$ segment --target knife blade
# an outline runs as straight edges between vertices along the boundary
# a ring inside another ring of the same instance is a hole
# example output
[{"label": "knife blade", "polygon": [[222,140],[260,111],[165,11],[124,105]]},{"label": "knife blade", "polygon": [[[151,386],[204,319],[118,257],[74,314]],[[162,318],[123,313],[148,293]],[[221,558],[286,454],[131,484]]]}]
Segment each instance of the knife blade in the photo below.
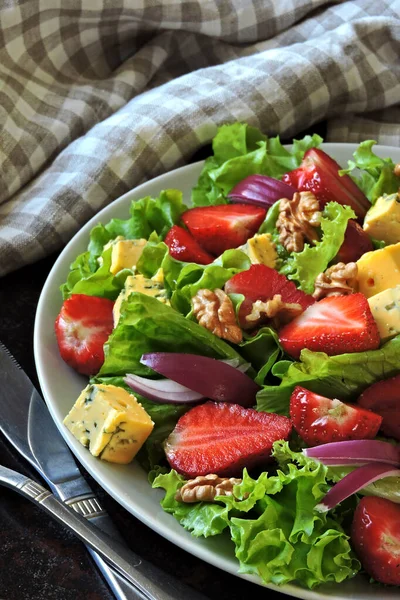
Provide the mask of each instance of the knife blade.
[{"label": "knife blade", "polygon": [[[81,473],[72,455],[57,428],[42,398],[18,363],[5,346],[0,341],[0,430],[21,455],[39,472],[49,485],[55,495],[118,542],[127,546]],[[138,557],[135,565],[139,585],[137,589],[105,562],[93,549],[88,547],[90,553],[109,584],[115,596],[120,600],[147,600],[151,598],[163,599],[163,591],[173,590],[176,599],[196,598],[205,600],[205,598],[170,575],[162,572],[154,566]],[[155,595],[143,595],[140,589],[154,590]]]}]

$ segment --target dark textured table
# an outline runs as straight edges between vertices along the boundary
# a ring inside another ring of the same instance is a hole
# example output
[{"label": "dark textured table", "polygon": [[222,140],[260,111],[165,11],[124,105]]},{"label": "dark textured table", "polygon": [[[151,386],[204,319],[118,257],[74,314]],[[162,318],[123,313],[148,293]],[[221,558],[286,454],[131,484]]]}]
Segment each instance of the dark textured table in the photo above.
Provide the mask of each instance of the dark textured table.
[{"label": "dark textured table", "polygon": [[[0,488],[0,600],[112,600],[113,596],[82,544],[71,534],[28,501],[11,490]],[[287,596],[255,585],[230,575],[181,550],[154,532],[126,511],[107,494],[88,476],[103,504],[124,536],[131,549],[160,568],[177,576],[212,600],[241,600],[251,594],[253,600],[284,600]],[[39,295],[56,256],[52,256],[0,279],[0,339],[7,346],[34,383],[38,386],[33,356],[33,336],[34,318]],[[37,474],[2,438],[0,433],[0,464],[37,478]]]}]

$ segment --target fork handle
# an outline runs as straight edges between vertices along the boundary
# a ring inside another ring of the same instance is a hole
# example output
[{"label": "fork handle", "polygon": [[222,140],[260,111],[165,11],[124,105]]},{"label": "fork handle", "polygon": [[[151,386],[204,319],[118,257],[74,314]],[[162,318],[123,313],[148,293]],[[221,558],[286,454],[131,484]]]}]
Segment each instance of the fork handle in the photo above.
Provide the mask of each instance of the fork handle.
[{"label": "fork handle", "polygon": [[15,490],[50,514],[58,521],[69,528],[80,539],[94,550],[139,590],[145,600],[202,600],[206,600],[204,596],[196,592],[184,584],[153,567],[147,571],[147,576],[138,571],[137,567],[141,564],[141,560],[138,556],[93,525],[74,511],[56,499],[52,493],[41,485],[20,473],[1,466],[0,471],[0,484]]}]

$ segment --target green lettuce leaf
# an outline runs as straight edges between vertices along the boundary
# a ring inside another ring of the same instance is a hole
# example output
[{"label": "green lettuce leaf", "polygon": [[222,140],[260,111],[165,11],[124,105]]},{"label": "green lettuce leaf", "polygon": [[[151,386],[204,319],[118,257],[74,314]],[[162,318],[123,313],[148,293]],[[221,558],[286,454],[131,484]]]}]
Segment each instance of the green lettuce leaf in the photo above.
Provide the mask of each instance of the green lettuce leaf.
[{"label": "green lettuce leaf", "polygon": [[277,333],[272,328],[266,327],[262,327],[255,336],[244,334],[244,340],[239,346],[242,357],[249,362],[257,372],[255,380],[259,385],[263,385],[266,377],[275,363],[282,354]]},{"label": "green lettuce leaf", "polygon": [[273,449],[282,457],[281,469],[272,475],[264,472],[255,480],[244,469],[242,483],[234,487],[233,496],[217,496],[214,502],[186,504],[175,501],[175,493],[186,481],[174,471],[166,475],[161,473],[153,482],[153,487],[161,487],[167,492],[161,503],[165,511],[172,514],[187,529],[197,536],[203,535],[207,537],[219,533],[229,526],[237,557],[240,563],[240,572],[258,574],[264,582],[280,585],[295,581],[311,589],[319,584],[329,582],[340,582],[354,575],[361,568],[351,551],[348,537],[340,525],[340,514],[335,516],[335,520],[326,514],[319,513],[314,510],[329,488],[327,481],[327,468],[305,457],[300,464],[295,461],[296,454],[291,452],[287,442],[276,442]]},{"label": "green lettuce leaf", "polygon": [[260,228],[258,234],[266,233],[270,234],[273,242],[274,242],[278,257],[277,263],[275,268],[279,271],[289,258],[290,254],[282,244],[279,240],[279,233],[276,227],[276,222],[279,216],[279,210],[280,202],[276,201],[271,207],[268,211],[265,219]]},{"label": "green lettuce leaf", "polygon": [[219,534],[228,527],[229,523],[228,515],[229,507],[214,503],[202,502],[193,504],[180,502],[175,499],[175,495],[178,489],[180,489],[186,480],[173,469],[167,474],[161,474],[156,477],[153,482],[152,487],[164,489],[166,493],[164,497],[161,501],[161,505],[165,511],[173,515],[184,528],[191,532],[194,537],[207,537]]},{"label": "green lettuce leaf", "polygon": [[78,256],[76,260],[72,263],[70,272],[65,283],[60,288],[62,292],[64,300],[68,298],[73,294],[83,294],[108,298],[112,300],[116,298],[123,287],[127,276],[132,272],[126,269],[122,271],[115,276],[110,272],[112,248],[109,248],[101,254],[101,260],[97,264],[97,268],[94,272],[90,265],[90,253],[86,252]]},{"label": "green lettuce leaf", "polygon": [[289,256],[280,269],[280,273],[297,282],[300,289],[309,294],[313,294],[315,278],[321,273],[325,271],[331,261],[337,254],[343,242],[345,233],[349,219],[357,218],[354,212],[350,207],[341,205],[335,202],[330,202],[325,207],[322,216],[321,223],[322,239],[313,246],[306,243],[303,252],[294,252]]},{"label": "green lettuce leaf", "polygon": [[182,192],[174,189],[168,189],[160,192],[159,198],[145,197],[137,201],[133,201],[130,208],[130,216],[127,220],[113,219],[106,225],[98,224],[90,231],[90,239],[87,251],[78,256],[72,265],[66,282],[61,287],[64,300],[74,293],[100,296],[115,299],[123,287],[127,275],[131,273],[128,269],[114,276],[110,271],[111,259],[111,249],[104,251],[104,245],[122,235],[125,239],[152,239],[153,243],[163,237],[173,225],[178,223],[181,215],[187,208],[182,199]]},{"label": "green lettuce leaf", "polygon": [[280,385],[266,385],[257,395],[257,410],[288,415],[290,396],[295,386],[299,385],[330,398],[336,397],[344,401],[354,400],[367,387],[375,382],[396,375],[400,370],[400,336],[396,336],[377,350],[355,353],[350,353],[334,356],[329,356],[322,352],[313,352],[306,349],[302,350],[300,357],[300,362],[282,361],[275,364],[272,368],[272,374],[281,379]]},{"label": "green lettuce leaf", "polygon": [[[372,148],[377,142],[373,140],[367,140],[360,143],[353,155],[354,160],[348,160],[348,168],[340,171],[340,174],[349,174],[371,202],[374,203],[380,196],[397,192],[400,186],[400,178],[395,175],[393,171],[395,166],[391,158],[380,158],[373,152]],[[362,170],[359,177],[352,172],[356,169]]]},{"label": "green lettuce leaf", "polygon": [[[232,518],[231,534],[236,544],[236,553],[241,565],[241,572],[259,574],[265,582],[280,585],[295,581],[311,589],[322,583],[333,582],[340,582],[354,575],[361,566],[354,556],[347,536],[340,525],[340,514],[335,515],[335,520],[326,514],[322,515],[314,510],[315,505],[322,499],[328,489],[326,467],[290,450],[288,443],[281,441],[274,444],[273,454],[281,467],[276,476],[265,477],[262,473],[265,495],[256,503],[255,510],[260,516],[256,519]],[[301,462],[294,460],[300,456]],[[248,491],[249,485],[247,481],[246,486]],[[239,488],[239,494],[244,492]]]},{"label": "green lettuce leaf", "polygon": [[250,260],[245,253],[237,249],[228,250],[208,265],[201,265],[194,263],[188,263],[177,260],[170,256],[167,245],[163,242],[149,240],[144,249],[137,266],[138,271],[148,277],[152,277],[160,267],[163,271],[165,288],[171,296],[171,306],[186,316],[191,310],[191,299],[199,289],[211,289],[222,288],[228,279],[237,273],[250,268]]},{"label": "green lettuce leaf", "polygon": [[261,133],[258,129],[244,123],[235,123],[221,126],[213,140],[213,156],[206,160],[198,182],[192,192],[192,201],[194,206],[226,203],[226,194],[240,181],[251,174],[263,174],[280,179],[283,174],[299,166],[306,150],[319,145],[322,141],[319,135],[307,136],[302,140],[294,140],[292,149],[288,150],[280,143],[279,136],[271,138]]},{"label": "green lettuce leaf", "polygon": [[105,360],[99,372],[99,376],[112,375],[125,375],[127,372],[145,376],[154,375],[153,371],[139,362],[142,354],[150,352],[172,351],[197,354],[214,358],[239,358],[241,363],[244,362],[240,355],[228,344],[203,327],[184,317],[172,308],[151,297],[135,292],[124,301],[119,322],[104,346]]}]

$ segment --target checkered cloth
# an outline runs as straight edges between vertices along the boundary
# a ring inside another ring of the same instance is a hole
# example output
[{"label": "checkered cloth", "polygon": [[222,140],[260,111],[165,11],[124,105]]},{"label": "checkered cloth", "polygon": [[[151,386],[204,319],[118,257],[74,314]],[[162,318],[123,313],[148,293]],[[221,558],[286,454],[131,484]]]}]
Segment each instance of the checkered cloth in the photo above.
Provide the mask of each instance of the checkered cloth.
[{"label": "checkered cloth", "polygon": [[291,136],[323,120],[327,120],[329,141],[358,141],[369,137],[394,146],[400,143],[400,20],[400,1],[370,0],[339,2],[320,0],[55,0],[5,0],[0,13],[0,275],[34,261],[62,247],[86,221],[109,202],[146,180],[185,163],[199,147],[211,141],[219,124],[244,120],[272,135]]}]

